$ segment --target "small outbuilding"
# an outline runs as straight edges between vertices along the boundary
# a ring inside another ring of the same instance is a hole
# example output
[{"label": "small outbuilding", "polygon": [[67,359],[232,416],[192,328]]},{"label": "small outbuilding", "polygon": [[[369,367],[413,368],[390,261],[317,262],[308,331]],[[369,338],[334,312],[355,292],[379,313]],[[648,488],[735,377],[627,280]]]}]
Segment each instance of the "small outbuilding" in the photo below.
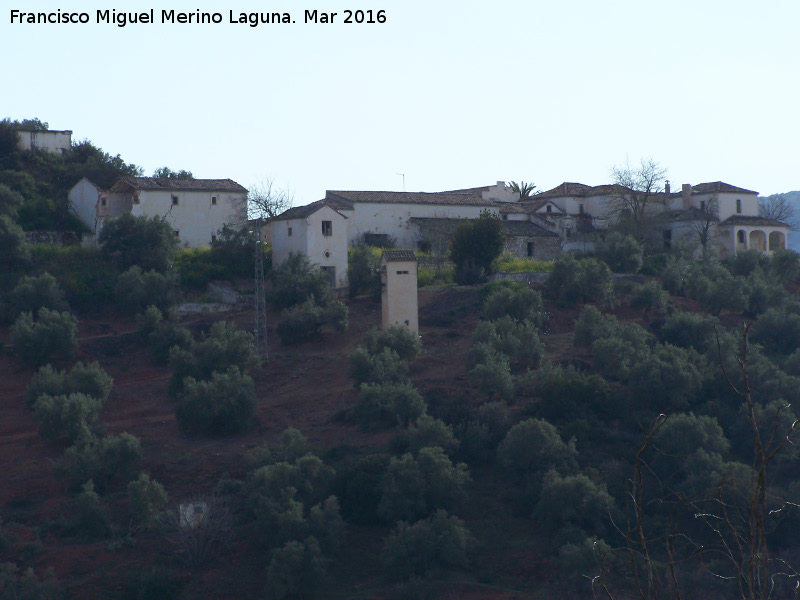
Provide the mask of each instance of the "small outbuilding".
[{"label": "small outbuilding", "polygon": [[381,262],[382,308],[382,325],[384,329],[397,325],[406,326],[415,334],[419,334],[418,318],[417,259],[414,250],[388,250],[383,252]]}]

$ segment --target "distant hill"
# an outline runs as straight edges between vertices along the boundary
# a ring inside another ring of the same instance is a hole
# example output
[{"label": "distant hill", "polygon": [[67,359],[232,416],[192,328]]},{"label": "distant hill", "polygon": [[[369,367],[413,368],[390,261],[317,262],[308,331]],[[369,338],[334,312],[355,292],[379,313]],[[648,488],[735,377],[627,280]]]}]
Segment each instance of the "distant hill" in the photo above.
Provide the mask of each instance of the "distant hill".
[{"label": "distant hill", "polygon": [[[794,213],[793,224],[796,226],[800,226],[800,190],[783,193],[770,195],[771,196],[759,196],[759,201],[773,199],[779,197],[784,197],[789,201],[794,208]],[[790,249],[800,252],[800,231],[791,231],[789,237],[789,245]]]}]

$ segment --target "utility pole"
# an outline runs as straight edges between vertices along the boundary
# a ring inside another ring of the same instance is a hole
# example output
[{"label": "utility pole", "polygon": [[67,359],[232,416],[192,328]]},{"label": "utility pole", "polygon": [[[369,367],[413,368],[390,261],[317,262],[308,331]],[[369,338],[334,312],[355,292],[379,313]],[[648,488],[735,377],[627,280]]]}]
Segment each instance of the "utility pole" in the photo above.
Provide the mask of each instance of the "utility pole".
[{"label": "utility pole", "polygon": [[398,175],[402,176],[403,187],[402,190],[404,192],[406,191],[405,186],[405,174],[403,173],[395,173]]},{"label": "utility pole", "polygon": [[268,361],[267,329],[266,318],[266,304],[264,278],[264,263],[261,236],[262,219],[260,215],[257,219],[254,234],[255,264],[255,276],[254,280],[255,288],[254,294],[255,310],[254,345],[256,354],[263,357],[265,361]]}]

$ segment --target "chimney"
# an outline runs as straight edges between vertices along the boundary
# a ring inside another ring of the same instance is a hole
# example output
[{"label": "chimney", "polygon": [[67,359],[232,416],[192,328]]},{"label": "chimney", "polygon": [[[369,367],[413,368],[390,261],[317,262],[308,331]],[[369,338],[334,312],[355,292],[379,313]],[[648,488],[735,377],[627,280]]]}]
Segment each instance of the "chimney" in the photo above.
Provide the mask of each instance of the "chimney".
[{"label": "chimney", "polygon": [[666,180],[665,183],[665,194],[669,195],[670,193],[670,184],[669,180]]},{"label": "chimney", "polygon": [[682,189],[683,209],[686,210],[690,209],[692,205],[692,197],[691,199],[692,191],[692,184],[682,184]]}]

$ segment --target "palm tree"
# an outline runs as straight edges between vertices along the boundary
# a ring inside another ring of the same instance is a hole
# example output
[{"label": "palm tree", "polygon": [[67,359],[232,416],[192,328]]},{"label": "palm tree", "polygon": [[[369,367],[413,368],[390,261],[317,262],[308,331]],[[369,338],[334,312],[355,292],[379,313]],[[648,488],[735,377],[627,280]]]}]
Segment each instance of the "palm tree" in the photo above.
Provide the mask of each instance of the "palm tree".
[{"label": "palm tree", "polygon": [[513,191],[519,195],[519,200],[522,201],[529,199],[534,193],[536,186],[532,183],[527,183],[523,181],[519,183],[512,181],[509,184],[512,191]]}]

